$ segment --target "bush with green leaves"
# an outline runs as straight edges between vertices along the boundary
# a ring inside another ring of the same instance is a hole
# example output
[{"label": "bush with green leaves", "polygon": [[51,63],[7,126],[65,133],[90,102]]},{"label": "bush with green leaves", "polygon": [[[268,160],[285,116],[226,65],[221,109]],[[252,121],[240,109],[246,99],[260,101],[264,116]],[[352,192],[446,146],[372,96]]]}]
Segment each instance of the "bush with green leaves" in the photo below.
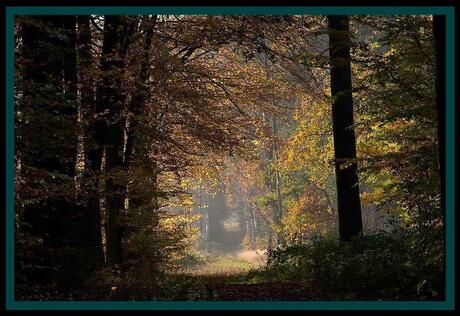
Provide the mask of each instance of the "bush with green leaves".
[{"label": "bush with green leaves", "polygon": [[358,236],[350,242],[343,242],[334,237],[310,239],[305,243],[291,246],[283,250],[278,249],[270,252],[267,268],[265,272],[266,277],[284,280],[301,280],[323,292],[348,297],[355,295],[359,297],[386,296],[410,298],[441,299],[443,295],[443,254],[441,241],[430,241],[430,246],[423,236],[414,231],[401,229],[390,233],[386,232],[380,232]]}]

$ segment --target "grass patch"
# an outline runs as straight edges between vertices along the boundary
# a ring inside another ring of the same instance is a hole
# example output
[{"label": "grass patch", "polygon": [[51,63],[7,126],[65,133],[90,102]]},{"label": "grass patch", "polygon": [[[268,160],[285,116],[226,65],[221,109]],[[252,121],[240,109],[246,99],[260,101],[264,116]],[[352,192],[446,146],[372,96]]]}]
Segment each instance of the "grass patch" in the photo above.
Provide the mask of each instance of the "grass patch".
[{"label": "grass patch", "polygon": [[183,274],[200,275],[230,275],[241,274],[249,271],[253,269],[257,268],[255,264],[239,258],[231,256],[211,256],[213,255],[205,257],[200,264],[186,267],[183,268],[178,272]]}]

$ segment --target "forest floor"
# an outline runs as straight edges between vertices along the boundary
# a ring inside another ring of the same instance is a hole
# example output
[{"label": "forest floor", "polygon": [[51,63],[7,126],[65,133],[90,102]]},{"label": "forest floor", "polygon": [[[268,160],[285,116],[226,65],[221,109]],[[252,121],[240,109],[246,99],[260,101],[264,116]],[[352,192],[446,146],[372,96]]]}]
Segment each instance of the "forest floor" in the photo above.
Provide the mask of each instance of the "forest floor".
[{"label": "forest floor", "polygon": [[[75,289],[70,288],[63,291],[54,291],[49,288],[29,288],[20,290],[16,300],[66,300],[137,301],[164,300],[181,301],[274,301],[278,300],[289,301],[367,300],[376,300],[395,299],[395,297],[384,298],[371,294],[365,297],[322,293],[304,282],[290,280],[274,279],[264,274],[264,266],[267,261],[263,251],[247,251],[228,255],[209,255],[203,258],[200,265],[193,265],[185,269],[164,275],[159,285],[148,284],[148,276],[141,280],[141,284],[131,284],[124,282],[116,282],[109,284],[105,281],[102,286],[93,286]],[[415,298],[404,298],[410,300]]]},{"label": "forest floor", "polygon": [[268,300],[319,300],[325,298],[320,293],[309,287],[305,283],[297,282],[258,282],[250,279],[246,273],[227,275],[229,274],[200,275],[183,274],[174,276],[175,281],[170,283],[175,285],[175,288],[170,288],[157,298],[160,300],[198,300],[221,301],[225,300],[234,301],[249,301],[253,300],[257,301]]},{"label": "forest floor", "polygon": [[[401,299],[414,300],[410,297],[383,297],[379,295],[369,293],[364,295],[345,294],[341,295],[321,292],[304,281],[287,280],[280,276],[274,278],[266,273],[264,268],[267,261],[266,251],[262,250],[237,252],[230,254],[213,254],[205,256],[200,264],[167,275],[160,291],[155,293],[154,298],[147,296],[143,299],[189,301],[314,301],[349,300],[396,300]],[[112,300],[127,299],[123,295],[113,295]]]},{"label": "forest floor", "polygon": [[205,257],[202,264],[183,269],[179,272],[168,276],[169,280],[157,299],[162,300],[186,300],[235,301],[305,300],[328,300],[327,296],[323,295],[303,282],[270,281],[265,278],[262,272],[267,260],[266,251],[262,250],[252,250],[223,255],[212,255]]}]

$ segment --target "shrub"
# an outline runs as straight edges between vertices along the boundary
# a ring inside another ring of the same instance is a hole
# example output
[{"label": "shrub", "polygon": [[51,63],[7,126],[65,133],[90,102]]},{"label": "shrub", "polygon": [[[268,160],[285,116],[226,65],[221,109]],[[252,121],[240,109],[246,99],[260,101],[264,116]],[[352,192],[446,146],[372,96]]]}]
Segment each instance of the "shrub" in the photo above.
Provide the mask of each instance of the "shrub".
[{"label": "shrub", "polygon": [[304,244],[293,245],[283,250],[278,249],[270,252],[267,268],[265,274],[269,277],[287,280],[303,280],[324,293],[336,294],[346,298],[351,295],[370,296],[383,296],[441,299],[443,295],[443,284],[442,279],[443,263],[442,247],[439,247],[440,241],[432,241],[429,247],[423,237],[417,233],[409,230],[401,230],[390,233],[381,232],[358,236],[350,242],[341,242],[335,236],[308,240]]}]

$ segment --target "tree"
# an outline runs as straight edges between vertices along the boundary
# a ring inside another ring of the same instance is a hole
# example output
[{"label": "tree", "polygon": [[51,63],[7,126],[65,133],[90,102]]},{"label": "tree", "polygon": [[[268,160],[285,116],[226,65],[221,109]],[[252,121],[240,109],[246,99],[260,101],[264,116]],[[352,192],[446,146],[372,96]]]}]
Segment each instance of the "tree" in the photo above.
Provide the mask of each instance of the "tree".
[{"label": "tree", "polygon": [[124,70],[124,61],[130,40],[133,25],[127,22],[124,17],[108,15],[104,17],[104,29],[103,46],[101,58],[101,67],[102,77],[101,84],[98,88],[96,99],[96,113],[101,115],[96,122],[96,136],[99,146],[103,146],[105,153],[105,192],[107,212],[106,233],[106,257],[108,262],[115,263],[122,261],[122,242],[123,228],[118,217],[124,208],[125,188],[122,178],[117,173],[123,168],[123,149],[125,120],[123,116],[123,108],[124,96],[122,92],[122,78]]},{"label": "tree", "polygon": [[78,66],[80,97],[80,111],[82,119],[83,140],[84,144],[84,168],[82,176],[80,192],[78,198],[81,209],[84,231],[82,238],[88,252],[89,258],[93,258],[96,262],[103,262],[103,254],[101,232],[101,215],[99,190],[100,182],[99,180],[103,148],[96,143],[95,138],[95,97],[94,92],[95,78],[94,60],[92,56],[91,47],[92,38],[90,24],[90,16],[77,16],[78,28],[78,38],[77,42],[78,60]]},{"label": "tree", "polygon": [[64,269],[70,269],[72,260],[79,257],[80,246],[79,235],[81,231],[74,199],[75,185],[74,181],[77,151],[77,135],[76,130],[77,118],[76,25],[76,16],[35,16],[24,18],[22,26],[22,90],[23,96],[20,108],[22,125],[18,137],[18,149],[21,153],[22,172],[26,182],[28,200],[24,208],[24,221],[26,229],[41,240],[45,252],[61,249],[69,249],[52,256],[42,256],[43,264],[58,270],[59,266]]},{"label": "tree", "polygon": [[282,230],[283,212],[282,200],[281,191],[281,184],[279,168],[278,157],[279,146],[278,145],[278,130],[276,117],[273,117],[273,135],[274,141],[273,139],[272,153],[271,155],[273,159],[274,169],[274,189],[276,197],[276,205],[275,210],[276,208],[275,215],[276,221],[279,230],[276,235],[277,239],[276,241],[277,245],[284,245],[284,238]]},{"label": "tree", "polygon": [[[131,166],[134,154],[136,154],[138,159],[142,160],[145,164],[146,160],[140,156],[147,155],[145,148],[141,148],[145,140],[143,140],[141,134],[145,131],[141,122],[141,118],[145,115],[146,111],[145,105],[151,94],[152,87],[150,87],[148,81],[151,74],[151,69],[149,64],[152,42],[157,15],[150,17],[143,17],[141,23],[141,29],[144,33],[144,41],[141,47],[142,53],[139,59],[140,68],[133,81],[132,85],[134,85],[130,103],[128,104],[129,118],[129,122],[126,135],[126,143],[123,161],[124,169],[128,170]],[[141,198],[141,194],[134,188],[132,187],[127,189],[130,191],[129,197],[129,209],[135,209],[141,207],[149,198]],[[147,158],[147,163],[151,163]]]},{"label": "tree", "polygon": [[352,87],[351,76],[350,53],[350,41],[349,20],[348,16],[328,15],[329,35],[329,45],[331,85],[333,127],[335,164],[339,222],[339,232],[341,240],[348,241],[354,236],[358,234],[362,231],[362,226],[361,207],[359,193],[359,184],[357,171],[356,152],[356,140],[354,132]]}]

